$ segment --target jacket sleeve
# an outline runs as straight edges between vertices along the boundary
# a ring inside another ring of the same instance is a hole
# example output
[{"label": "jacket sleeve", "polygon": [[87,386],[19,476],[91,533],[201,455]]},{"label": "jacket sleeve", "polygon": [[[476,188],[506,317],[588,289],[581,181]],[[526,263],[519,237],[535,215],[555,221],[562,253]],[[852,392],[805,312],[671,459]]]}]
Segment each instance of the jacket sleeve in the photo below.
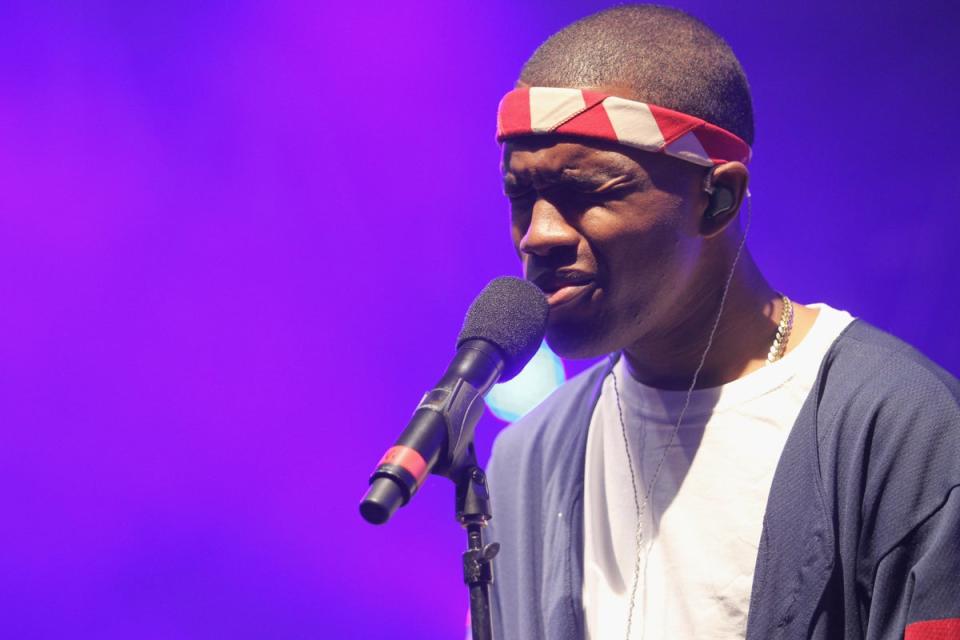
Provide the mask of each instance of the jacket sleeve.
[{"label": "jacket sleeve", "polygon": [[870,607],[870,621],[867,626],[867,638],[917,640],[960,640],[960,487],[954,487],[948,494],[942,505],[885,555],[878,564],[873,587],[873,597]]}]

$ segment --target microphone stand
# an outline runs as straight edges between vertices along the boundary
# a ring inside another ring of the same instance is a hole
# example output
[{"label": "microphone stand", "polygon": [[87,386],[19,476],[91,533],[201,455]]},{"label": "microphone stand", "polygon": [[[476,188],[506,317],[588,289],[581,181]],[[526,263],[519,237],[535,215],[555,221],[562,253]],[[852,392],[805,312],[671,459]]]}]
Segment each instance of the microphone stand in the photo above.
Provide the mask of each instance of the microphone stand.
[{"label": "microphone stand", "polygon": [[472,640],[493,640],[489,587],[493,580],[492,560],[500,549],[499,543],[483,544],[483,530],[492,516],[489,492],[484,471],[478,466],[472,441],[467,448],[462,460],[451,472],[444,474],[456,481],[456,518],[467,532],[468,546],[462,557],[464,581],[469,588]]}]

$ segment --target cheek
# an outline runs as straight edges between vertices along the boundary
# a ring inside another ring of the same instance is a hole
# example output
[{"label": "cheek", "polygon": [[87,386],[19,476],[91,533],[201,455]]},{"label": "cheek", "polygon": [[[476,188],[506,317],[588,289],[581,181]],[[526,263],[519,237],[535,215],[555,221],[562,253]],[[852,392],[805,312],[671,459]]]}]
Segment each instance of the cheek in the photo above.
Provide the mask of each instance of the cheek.
[{"label": "cheek", "polygon": [[655,224],[635,229],[625,229],[616,235],[598,243],[597,252],[604,256],[611,279],[626,286],[643,286],[658,274],[669,270],[669,266],[677,259],[683,245],[682,236],[674,226],[666,224]]},{"label": "cheek", "polygon": [[658,308],[670,306],[686,287],[695,270],[697,261],[696,240],[690,238],[679,225],[655,224],[648,227],[624,233],[610,240],[597,250],[607,275],[607,286],[611,311],[634,322],[640,317],[655,315]]}]

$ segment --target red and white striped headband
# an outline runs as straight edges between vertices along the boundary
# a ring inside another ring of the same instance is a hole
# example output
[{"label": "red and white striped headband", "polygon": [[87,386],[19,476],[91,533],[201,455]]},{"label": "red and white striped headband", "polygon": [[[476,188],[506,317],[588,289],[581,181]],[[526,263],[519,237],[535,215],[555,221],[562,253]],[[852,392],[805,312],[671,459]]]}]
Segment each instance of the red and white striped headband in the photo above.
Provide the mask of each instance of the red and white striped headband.
[{"label": "red and white striped headband", "polygon": [[501,142],[516,137],[537,134],[552,134],[594,138],[613,142],[655,153],[663,153],[702,166],[711,166],[731,161],[748,162],[752,154],[749,145],[733,133],[693,116],[654,105],[587,90],[565,88],[532,87],[512,90],[499,102],[497,140]]}]

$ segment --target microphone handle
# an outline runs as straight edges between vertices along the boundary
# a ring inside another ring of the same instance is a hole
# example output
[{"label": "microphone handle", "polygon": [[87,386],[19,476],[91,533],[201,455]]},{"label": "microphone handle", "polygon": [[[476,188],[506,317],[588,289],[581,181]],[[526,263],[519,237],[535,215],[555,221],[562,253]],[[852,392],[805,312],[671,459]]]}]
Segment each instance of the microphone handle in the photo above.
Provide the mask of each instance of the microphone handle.
[{"label": "microphone handle", "polygon": [[361,515],[372,524],[384,524],[398,508],[408,503],[430,473],[445,475],[455,469],[473,439],[473,431],[483,412],[482,398],[499,378],[505,364],[499,348],[486,340],[472,339],[463,343],[436,387],[425,394],[409,423],[394,445],[384,455],[370,478],[370,486],[360,504]]}]

